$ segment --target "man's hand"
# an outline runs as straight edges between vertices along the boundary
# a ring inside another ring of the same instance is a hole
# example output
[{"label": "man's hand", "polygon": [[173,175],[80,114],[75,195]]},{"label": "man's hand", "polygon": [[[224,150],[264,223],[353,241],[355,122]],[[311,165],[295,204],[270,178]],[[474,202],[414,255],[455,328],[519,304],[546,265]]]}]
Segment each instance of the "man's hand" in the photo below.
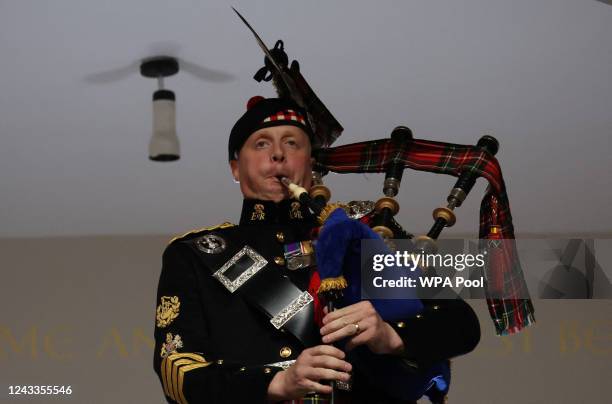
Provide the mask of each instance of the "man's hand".
[{"label": "man's hand", "polygon": [[351,350],[357,346],[365,344],[372,352],[382,354],[397,354],[402,352],[404,348],[403,341],[388,323],[384,322],[380,316],[369,301],[362,301],[352,305],[327,313],[323,319],[324,326],[320,330],[324,343],[329,344],[349,337],[349,339],[346,345],[346,350]]},{"label": "man's hand", "polygon": [[344,352],[339,349],[329,345],[319,345],[314,347],[306,349],[300,354],[293,365],[286,370],[277,373],[268,386],[268,399],[272,401],[277,401],[295,399],[302,397],[309,393],[314,392],[325,394],[331,394],[331,386],[325,385],[320,383],[321,380],[336,380],[348,382],[350,376],[348,372],[351,370],[351,364],[343,360],[345,356]]}]

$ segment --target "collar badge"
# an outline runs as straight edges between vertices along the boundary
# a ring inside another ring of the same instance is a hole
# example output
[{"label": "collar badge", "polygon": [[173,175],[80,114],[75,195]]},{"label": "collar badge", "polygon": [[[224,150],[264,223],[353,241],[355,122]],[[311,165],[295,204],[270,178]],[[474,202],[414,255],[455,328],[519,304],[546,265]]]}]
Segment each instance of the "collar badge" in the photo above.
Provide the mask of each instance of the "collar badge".
[{"label": "collar badge", "polygon": [[290,215],[289,213],[291,219],[303,219],[300,202],[295,201],[291,203],[290,211]]},{"label": "collar badge", "polygon": [[254,204],[254,209],[252,213],[251,218],[252,221],[259,220],[264,220],[265,218],[264,205],[262,204]]}]

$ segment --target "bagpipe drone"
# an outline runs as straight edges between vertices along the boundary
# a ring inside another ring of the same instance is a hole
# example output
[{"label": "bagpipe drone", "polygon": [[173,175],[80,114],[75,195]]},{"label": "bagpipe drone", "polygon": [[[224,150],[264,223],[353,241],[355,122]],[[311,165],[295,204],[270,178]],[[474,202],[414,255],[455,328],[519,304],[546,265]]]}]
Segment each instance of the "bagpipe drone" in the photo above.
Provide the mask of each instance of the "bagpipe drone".
[{"label": "bagpipe drone", "polygon": [[[290,63],[281,39],[270,50],[245,19],[233,9],[252,32],[265,55],[265,65],[253,77],[258,81],[272,81],[280,98],[289,98],[306,110],[313,133],[313,156],[315,160],[312,186],[308,192],[286,179],[281,179],[296,199],[309,206],[321,223],[316,248],[317,271],[320,281],[318,292],[330,309],[354,303],[361,299],[359,283],[361,263],[361,240],[369,238],[380,252],[388,251],[393,239],[406,239],[412,237],[393,218],[399,212],[398,193],[405,168],[458,177],[447,197],[445,205],[433,210],[434,222],[428,234],[412,238],[414,248],[418,252],[436,252],[436,242],[444,228],[453,226],[456,220],[454,209],[461,206],[479,177],[486,178],[488,185],[480,207],[479,239],[490,244],[487,266],[485,270],[487,304],[497,335],[505,335],[517,332],[535,321],[533,306],[529,296],[514,244],[514,231],[508,198],[500,166],[495,156],[499,148],[498,140],[487,135],[480,138],[475,146],[440,142],[414,138],[410,128],[399,126],[392,131],[390,138],[367,141],[334,147],[330,147],[344,129],[316,95],[301,74],[299,63],[295,60]],[[435,382],[444,381],[437,386],[443,394],[448,388],[450,373],[447,361],[431,365],[416,377],[410,364],[406,365],[405,361],[379,363],[375,354],[365,358],[358,358],[365,367],[385,366],[385,372],[395,374],[392,381],[380,381],[385,389],[401,399],[419,399]],[[336,173],[385,173],[382,197],[372,206],[362,206],[365,215],[349,211],[346,206],[329,202],[332,193],[323,185],[322,178],[330,171]],[[417,314],[424,307],[414,295],[412,299],[371,301],[382,319],[389,321]],[[398,389],[394,384],[400,378],[402,387]],[[505,243],[496,243],[500,240],[511,240]]]}]

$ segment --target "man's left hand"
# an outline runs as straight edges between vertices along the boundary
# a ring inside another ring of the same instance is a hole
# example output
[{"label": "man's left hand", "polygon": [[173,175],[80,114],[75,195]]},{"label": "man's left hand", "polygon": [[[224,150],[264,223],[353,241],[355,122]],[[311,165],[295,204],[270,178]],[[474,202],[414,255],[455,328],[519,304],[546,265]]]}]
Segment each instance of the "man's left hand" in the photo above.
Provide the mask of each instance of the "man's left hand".
[{"label": "man's left hand", "polygon": [[326,314],[322,321],[324,325],[320,331],[323,337],[322,342],[329,344],[347,338],[346,350],[348,351],[360,345],[366,345],[372,352],[380,354],[398,354],[402,352],[404,348],[403,341],[391,326],[383,320],[372,305],[370,301],[362,301]]}]

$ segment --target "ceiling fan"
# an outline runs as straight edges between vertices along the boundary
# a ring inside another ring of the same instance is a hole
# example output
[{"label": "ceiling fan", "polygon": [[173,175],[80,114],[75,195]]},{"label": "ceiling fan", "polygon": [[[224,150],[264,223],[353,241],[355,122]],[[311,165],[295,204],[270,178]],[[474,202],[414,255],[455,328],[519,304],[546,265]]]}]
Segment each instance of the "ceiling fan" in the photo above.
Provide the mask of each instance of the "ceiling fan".
[{"label": "ceiling fan", "polygon": [[[141,64],[146,61],[160,56],[158,55],[166,55],[166,53],[159,53],[152,56],[137,60],[126,65],[121,66],[87,75],[84,79],[87,82],[93,84],[105,84],[115,82],[129,77],[138,73]],[[234,80],[235,76],[229,73],[219,70],[208,68],[178,57],[167,56],[176,60],[179,66],[180,70],[184,71],[201,80],[205,81],[218,83],[227,82]]]},{"label": "ceiling fan", "polygon": [[171,45],[170,53],[167,44],[162,44],[166,51],[156,48],[154,55],[130,63],[126,65],[95,73],[85,76],[84,81],[93,84],[106,84],[125,79],[139,72],[144,77],[157,79],[158,88],[153,94],[153,133],[149,143],[149,159],[153,161],[165,162],[178,160],[180,156],[179,140],[176,133],[176,109],[175,105],[176,95],[172,90],[164,88],[164,78],[177,74],[181,70],[203,81],[218,83],[228,82],[234,80],[235,76],[229,73],[205,67],[181,58],[165,55],[176,54],[177,45]]}]

